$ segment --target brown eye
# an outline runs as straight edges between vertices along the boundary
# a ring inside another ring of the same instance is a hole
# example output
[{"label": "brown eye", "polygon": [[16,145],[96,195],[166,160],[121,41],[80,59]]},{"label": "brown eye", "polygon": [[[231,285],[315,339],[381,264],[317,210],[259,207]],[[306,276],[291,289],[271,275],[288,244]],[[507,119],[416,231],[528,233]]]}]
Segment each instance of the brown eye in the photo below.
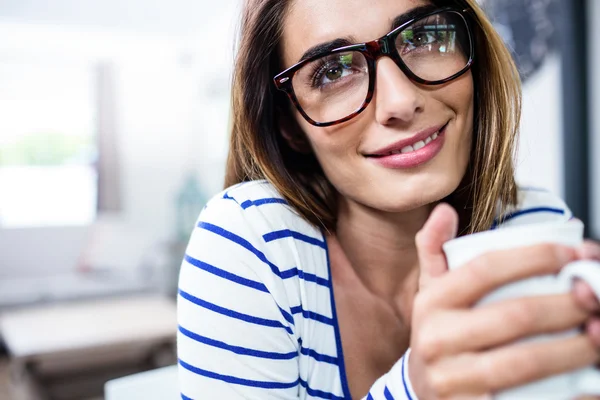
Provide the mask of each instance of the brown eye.
[{"label": "brown eye", "polygon": [[423,32],[416,33],[414,36],[413,41],[413,45],[416,47],[434,43],[436,42],[436,37],[435,33],[422,31]]},{"label": "brown eye", "polygon": [[325,75],[328,80],[332,81],[340,78],[341,77],[343,72],[341,67],[339,66],[332,68],[328,69]]}]

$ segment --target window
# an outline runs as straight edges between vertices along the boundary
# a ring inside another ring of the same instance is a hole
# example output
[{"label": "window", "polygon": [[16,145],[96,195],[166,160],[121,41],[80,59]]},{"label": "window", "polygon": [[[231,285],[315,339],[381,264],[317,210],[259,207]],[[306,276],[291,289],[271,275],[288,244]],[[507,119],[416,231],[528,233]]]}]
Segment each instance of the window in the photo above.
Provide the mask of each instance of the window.
[{"label": "window", "polygon": [[89,224],[95,219],[97,199],[97,149],[95,129],[96,110],[94,69],[91,64],[42,58],[0,59],[0,169],[0,228]]}]

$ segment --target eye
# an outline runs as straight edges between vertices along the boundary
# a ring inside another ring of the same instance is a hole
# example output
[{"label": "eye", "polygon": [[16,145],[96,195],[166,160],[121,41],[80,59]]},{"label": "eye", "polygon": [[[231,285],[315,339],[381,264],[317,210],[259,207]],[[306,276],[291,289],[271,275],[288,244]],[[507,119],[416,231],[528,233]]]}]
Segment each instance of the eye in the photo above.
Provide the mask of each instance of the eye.
[{"label": "eye", "polygon": [[356,67],[354,58],[354,53],[348,53],[346,54],[340,54],[333,57],[330,56],[320,61],[319,66],[315,72],[313,79],[313,86],[320,87],[330,84],[355,72]]},{"label": "eye", "polygon": [[418,32],[415,36],[413,40],[414,45],[418,47],[419,46],[421,46],[435,42],[436,39],[434,34],[429,32],[421,31],[423,32]]},{"label": "eye", "polygon": [[335,66],[337,67],[330,68],[325,72],[325,76],[328,80],[332,81],[342,77],[343,71],[342,67],[340,66]]},{"label": "eye", "polygon": [[423,28],[419,30],[408,30],[407,32],[403,32],[403,37],[404,41],[414,47],[419,47],[434,43],[437,41],[437,36],[435,32],[429,31],[425,29],[427,28]]}]

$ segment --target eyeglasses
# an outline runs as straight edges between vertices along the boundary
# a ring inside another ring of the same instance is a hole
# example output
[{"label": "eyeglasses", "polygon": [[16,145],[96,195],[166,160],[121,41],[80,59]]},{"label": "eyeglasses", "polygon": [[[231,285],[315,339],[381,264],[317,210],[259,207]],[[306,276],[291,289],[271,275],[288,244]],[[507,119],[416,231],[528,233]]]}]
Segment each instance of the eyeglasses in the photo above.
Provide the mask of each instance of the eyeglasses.
[{"label": "eyeglasses", "polygon": [[364,111],[372,99],[375,85],[377,59],[384,56],[390,57],[407,77],[418,84],[427,85],[439,85],[455,79],[465,73],[473,64],[474,48],[471,30],[464,15],[467,11],[448,7],[433,11],[411,19],[381,38],[373,41],[341,47],[303,60],[275,76],[274,81],[276,88],[285,92],[303,117],[312,125],[323,127],[338,124],[349,120]]}]

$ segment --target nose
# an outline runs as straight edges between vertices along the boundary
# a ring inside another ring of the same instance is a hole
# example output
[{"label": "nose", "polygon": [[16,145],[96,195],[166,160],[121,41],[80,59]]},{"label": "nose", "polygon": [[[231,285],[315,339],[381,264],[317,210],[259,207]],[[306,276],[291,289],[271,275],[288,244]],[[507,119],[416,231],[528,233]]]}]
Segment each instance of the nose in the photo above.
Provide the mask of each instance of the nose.
[{"label": "nose", "polygon": [[419,91],[417,87],[400,69],[390,57],[382,57],[377,61],[376,76],[376,84],[374,96],[376,110],[375,113],[376,120],[383,125],[390,125],[398,121],[408,122],[412,121],[418,113],[423,110],[424,100],[423,94]]}]

